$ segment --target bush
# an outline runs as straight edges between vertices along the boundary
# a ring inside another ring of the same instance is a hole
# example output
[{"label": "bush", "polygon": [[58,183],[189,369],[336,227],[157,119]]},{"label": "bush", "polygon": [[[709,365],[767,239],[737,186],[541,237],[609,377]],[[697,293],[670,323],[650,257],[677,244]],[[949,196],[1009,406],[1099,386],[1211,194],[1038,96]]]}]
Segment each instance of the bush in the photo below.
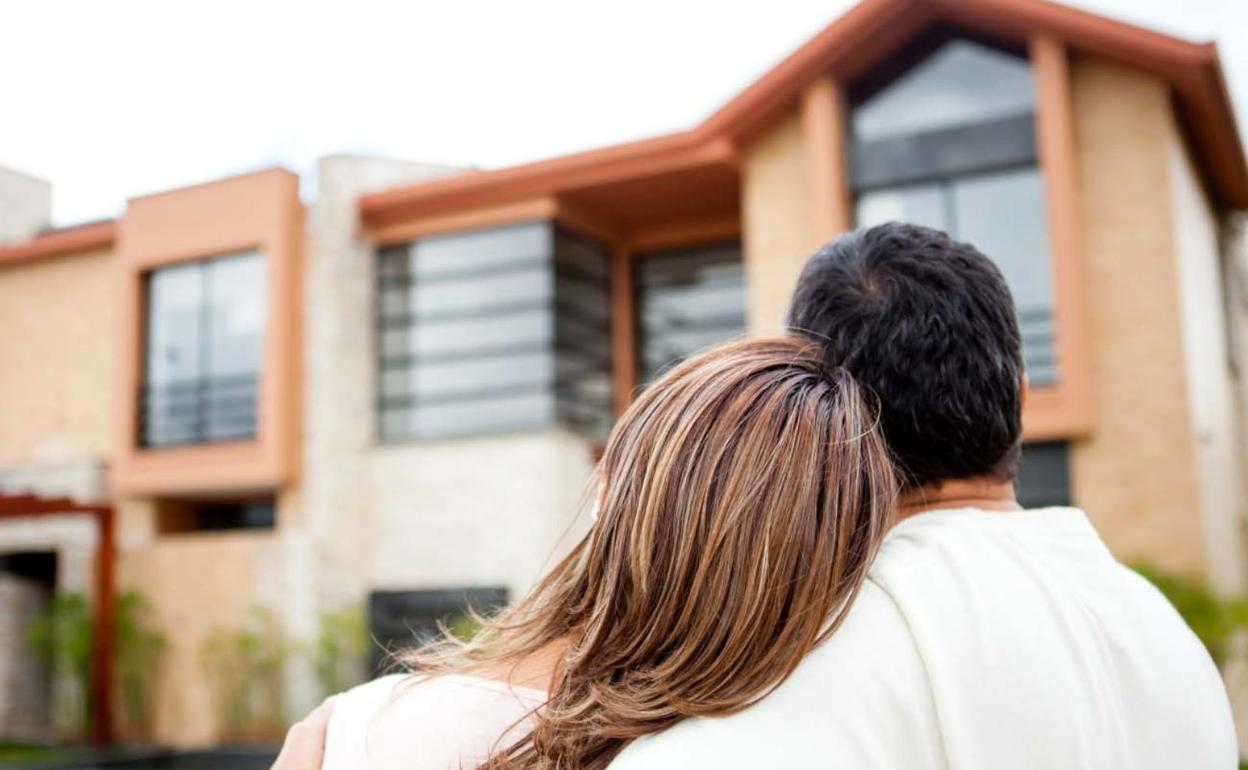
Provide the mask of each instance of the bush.
[{"label": "bush", "polygon": [[52,598],[44,615],[27,628],[27,641],[33,653],[49,667],[52,679],[50,704],[52,728],[58,737],[69,740],[83,739],[87,735],[91,710],[89,682],[93,641],[93,624],[91,610],[84,596],[79,593],[56,593]]},{"label": "bush", "polygon": [[143,595],[128,590],[117,597],[115,627],[115,710],[119,734],[127,740],[149,742],[154,738],[156,688],[161,664],[167,644],[165,636],[155,629],[150,620],[150,604]]},{"label": "bush", "polygon": [[318,634],[312,643],[309,655],[312,667],[323,697],[338,693],[364,681],[367,677],[367,656],[369,641],[365,612],[361,606],[352,606],[340,610],[323,613],[320,617]]},{"label": "bush", "polygon": [[[48,665],[52,674],[51,713],[53,728],[58,736],[72,740],[86,738],[94,705],[91,701],[90,680],[95,633],[93,609],[81,593],[68,592],[54,594],[45,614],[27,628],[27,640],[33,652]],[[149,740],[155,714],[153,705],[157,676],[166,641],[153,627],[148,617],[148,602],[140,593],[128,590],[117,595],[114,612],[114,703],[122,732],[127,738]]]},{"label": "bush", "polygon": [[281,739],[285,729],[284,669],[289,650],[282,640],[279,625],[268,610],[255,609],[244,626],[238,629],[219,628],[206,636],[201,649],[204,666],[210,687],[219,736],[224,741],[234,743],[266,743]]}]

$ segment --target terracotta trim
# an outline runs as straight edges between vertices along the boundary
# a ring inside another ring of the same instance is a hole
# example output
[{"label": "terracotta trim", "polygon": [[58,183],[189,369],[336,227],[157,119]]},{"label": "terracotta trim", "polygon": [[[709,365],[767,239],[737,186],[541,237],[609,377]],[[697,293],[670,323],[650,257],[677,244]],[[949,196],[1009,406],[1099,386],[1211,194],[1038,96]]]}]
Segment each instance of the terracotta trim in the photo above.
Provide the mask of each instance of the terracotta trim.
[{"label": "terracotta trim", "polygon": [[849,191],[849,110],[843,85],[829,75],[813,81],[803,92],[801,106],[802,134],[806,152],[811,217],[814,240],[810,248],[815,249],[853,228],[853,211]]},{"label": "terracotta trim", "polygon": [[477,172],[447,177],[363,196],[359,200],[360,216],[370,229],[380,229],[393,224],[469,208],[481,208],[577,188],[701,167],[726,166],[737,167],[737,151],[730,142],[719,140],[704,141],[701,136],[691,131],[656,138],[499,170]]},{"label": "terracotta trim", "polygon": [[575,204],[563,199],[557,199],[556,204],[556,210],[553,218],[559,223],[584,235],[590,236],[606,244],[617,244],[621,239],[619,227],[607,218],[582,206]]},{"label": "terracotta trim", "polygon": [[772,122],[778,114],[798,104],[805,85],[828,73],[847,81],[860,74],[935,20],[928,3],[923,0],[865,0],[842,15],[709,117],[698,128],[710,134],[731,136],[740,141],[744,141]]},{"label": "terracotta trim", "polygon": [[[297,471],[301,381],[300,325],[302,317],[302,261],[303,209],[298,199],[298,177],[284,169],[275,169],[131,200],[121,222],[118,244],[120,262],[120,355],[115,460],[113,482],[117,493],[154,495],[226,491],[277,490],[293,480]],[[266,264],[266,315],[257,396],[257,434],[254,440],[229,444],[207,443],[182,447],[148,448],[137,445],[138,393],[143,374],[144,299],[142,289],[143,275],[152,269],[190,259],[227,254],[245,249],[259,250]]]},{"label": "terracotta trim", "polygon": [[636,230],[629,235],[628,242],[629,248],[634,254],[693,245],[739,237],[742,229],[740,217],[736,215],[727,216]]},{"label": "terracotta trim", "polygon": [[625,411],[631,402],[637,385],[638,353],[638,344],[633,254],[627,246],[620,245],[615,248],[612,258],[611,287],[611,347],[615,411],[617,417]]},{"label": "terracotta trim", "polygon": [[468,230],[500,226],[538,219],[554,219],[559,210],[556,200],[550,196],[542,196],[518,202],[467,210],[412,220],[371,230],[372,239],[377,246],[386,246],[411,241],[419,238]]},{"label": "terracotta trim", "polygon": [[22,242],[10,245],[0,245],[0,266],[32,260],[74,254],[92,250],[109,248],[116,242],[117,222],[113,219],[44,233]]},{"label": "terracotta trim", "polygon": [[1055,387],[1035,390],[1024,411],[1024,434],[1027,439],[1082,436],[1092,432],[1094,421],[1094,402],[1089,328],[1084,294],[1085,266],[1080,234],[1079,180],[1068,51],[1058,39],[1044,33],[1031,38],[1030,53],[1037,89],[1036,138],[1039,161],[1045,184],[1053,285],[1055,340],[1059,356],[1058,382]]}]

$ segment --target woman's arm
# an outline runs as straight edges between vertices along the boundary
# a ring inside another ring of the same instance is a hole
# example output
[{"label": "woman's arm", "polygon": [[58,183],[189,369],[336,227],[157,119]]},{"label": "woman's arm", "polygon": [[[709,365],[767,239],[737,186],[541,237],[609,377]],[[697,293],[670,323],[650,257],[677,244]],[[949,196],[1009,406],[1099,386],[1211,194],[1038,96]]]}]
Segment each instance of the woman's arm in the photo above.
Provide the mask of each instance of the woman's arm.
[{"label": "woman's arm", "polygon": [[302,720],[290,727],[281,750],[271,770],[320,770],[323,759],[327,727],[332,710],[333,699],[329,698]]}]

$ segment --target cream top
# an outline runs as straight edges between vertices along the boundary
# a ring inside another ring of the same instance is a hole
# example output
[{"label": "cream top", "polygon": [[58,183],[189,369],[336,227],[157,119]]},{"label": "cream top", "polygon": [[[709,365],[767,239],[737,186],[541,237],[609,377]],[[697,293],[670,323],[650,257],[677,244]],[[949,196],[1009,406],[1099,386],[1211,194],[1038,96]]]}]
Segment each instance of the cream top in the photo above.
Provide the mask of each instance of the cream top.
[{"label": "cream top", "polygon": [[468,676],[450,675],[426,678],[401,674],[386,676],[357,687],[336,697],[328,728],[323,770],[398,770],[456,770],[475,767],[487,758],[493,749],[521,737],[528,728],[529,715],[546,701],[546,692]]}]

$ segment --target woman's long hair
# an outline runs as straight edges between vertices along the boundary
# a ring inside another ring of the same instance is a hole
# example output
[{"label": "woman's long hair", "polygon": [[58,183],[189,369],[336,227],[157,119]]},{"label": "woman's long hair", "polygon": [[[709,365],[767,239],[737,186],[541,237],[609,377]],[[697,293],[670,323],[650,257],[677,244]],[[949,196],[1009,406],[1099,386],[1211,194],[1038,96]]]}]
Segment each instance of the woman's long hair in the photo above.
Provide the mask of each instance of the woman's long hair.
[{"label": "woman's long hair", "polygon": [[401,657],[416,672],[429,675],[497,669],[566,642],[546,704],[532,715],[532,730],[510,745],[499,746],[482,768],[589,770],[605,767],[632,739],[660,731],[689,716],[732,714],[758,701],[782,683],[811,649],[834,632],[847,613],[895,511],[895,474],[865,395],[845,371],[827,368],[816,345],[793,337],[732,342],[686,360],[644,390],[614,426],[600,463],[599,516],[589,532],[520,602],[488,621],[470,641],[447,637]]}]

